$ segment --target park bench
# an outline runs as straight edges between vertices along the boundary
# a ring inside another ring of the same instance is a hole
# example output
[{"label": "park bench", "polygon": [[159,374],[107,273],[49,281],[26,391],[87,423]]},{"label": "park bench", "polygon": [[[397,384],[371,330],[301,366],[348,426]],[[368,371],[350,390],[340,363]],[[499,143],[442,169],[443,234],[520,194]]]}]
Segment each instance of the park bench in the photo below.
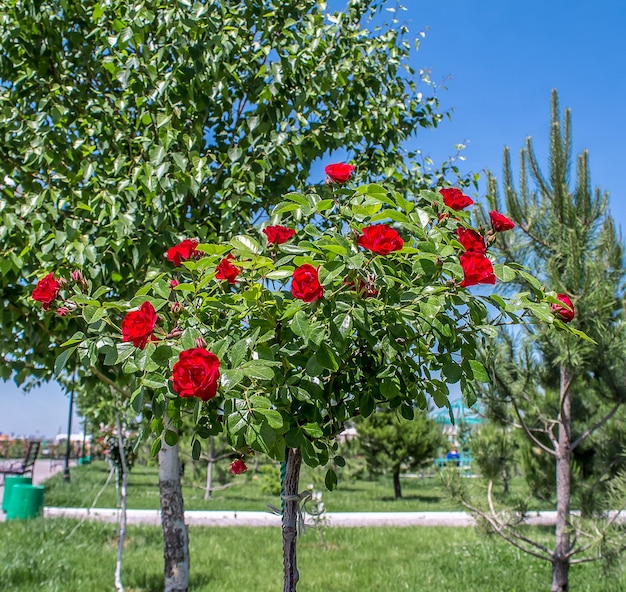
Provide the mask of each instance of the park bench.
[{"label": "park bench", "polygon": [[30,441],[24,459],[0,464],[0,475],[2,475],[4,480],[4,475],[18,475],[22,476],[28,474],[32,475],[35,462],[37,458],[40,446],[40,441]]}]

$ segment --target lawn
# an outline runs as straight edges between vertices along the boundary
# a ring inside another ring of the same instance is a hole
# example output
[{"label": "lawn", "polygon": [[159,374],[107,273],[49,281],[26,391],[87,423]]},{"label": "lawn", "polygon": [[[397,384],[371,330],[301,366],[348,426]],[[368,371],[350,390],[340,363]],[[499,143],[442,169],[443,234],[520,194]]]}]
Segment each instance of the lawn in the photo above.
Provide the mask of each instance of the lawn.
[{"label": "lawn", "polygon": [[[306,467],[301,479],[301,489],[306,488],[311,482],[317,490],[323,491],[323,501],[328,512],[365,511],[440,511],[461,509],[447,497],[437,478],[403,477],[403,499],[394,501],[391,478],[382,477],[374,481],[340,479],[338,488],[332,492],[327,491],[323,485],[323,473],[310,470]],[[265,510],[268,504],[280,506],[279,495],[265,492],[264,487],[278,484],[278,470],[274,478],[274,473],[253,475],[251,471],[233,479],[231,487],[215,492],[210,500],[204,500],[204,489],[199,481],[194,482],[188,477],[183,478],[183,492],[186,510]],[[60,474],[46,482],[45,505],[53,506],[90,507],[99,491],[101,491],[109,473],[107,465],[101,461],[72,468],[70,484],[64,483]],[[129,474],[128,508],[140,509],[159,508],[158,473],[155,465],[138,465]],[[114,478],[98,498],[97,507],[116,507],[116,489]]]},{"label": "lawn", "polygon": [[[480,534],[472,528],[419,527],[415,528],[327,528],[320,532],[309,530],[299,541],[300,592],[422,591],[437,592],[524,592],[549,589],[550,569],[548,564],[521,554],[503,542]],[[29,521],[0,523],[0,578],[2,589],[14,592],[67,592],[112,590],[116,546],[114,525],[88,522],[80,523],[62,519],[37,519]],[[280,589],[282,575],[280,530],[276,528],[214,528],[192,527],[190,531],[191,574],[190,590],[197,592],[228,592],[242,590],[254,592],[274,592]],[[127,592],[155,592],[162,589],[162,542],[160,529],[153,527],[130,527],[124,558],[123,579]],[[626,575],[622,569],[605,577],[600,565],[586,564],[571,569],[571,589],[580,592],[618,592],[626,589]],[[547,537],[548,533],[533,529],[533,534]]]}]

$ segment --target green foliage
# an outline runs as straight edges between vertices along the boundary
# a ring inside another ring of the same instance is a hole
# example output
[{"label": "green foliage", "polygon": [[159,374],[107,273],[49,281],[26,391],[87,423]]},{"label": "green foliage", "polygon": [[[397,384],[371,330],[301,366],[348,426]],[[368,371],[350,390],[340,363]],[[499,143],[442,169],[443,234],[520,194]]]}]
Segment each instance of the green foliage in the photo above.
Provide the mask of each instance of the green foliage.
[{"label": "green foliage", "polygon": [[408,471],[417,469],[427,460],[432,459],[438,447],[443,446],[444,438],[438,424],[427,416],[426,412],[420,410],[412,420],[407,420],[390,411],[379,411],[357,423],[358,439],[368,464],[369,469],[375,474],[390,471],[395,472],[403,469]]},{"label": "green foliage", "polygon": [[[422,410],[418,410],[413,419],[407,420],[390,411],[378,411],[357,423],[358,438],[369,469],[375,474],[388,471],[393,474],[398,488],[400,470],[408,471],[420,468],[424,463],[434,457],[438,448],[443,445],[445,440],[439,425]],[[396,497],[401,497],[401,492],[396,491]]]},{"label": "green foliage", "polygon": [[327,16],[326,2],[310,0],[295,3],[216,0],[167,4],[124,0],[72,2],[49,0],[35,4],[4,0],[0,4],[0,263],[2,379],[13,377],[20,384],[51,375],[56,348],[79,330],[74,320],[33,313],[28,302],[34,279],[63,265],[80,270],[97,287],[104,285],[125,299],[162,259],[162,246],[190,233],[206,242],[237,233],[286,191],[308,181],[313,162],[334,150],[345,149],[363,176],[423,179],[421,175],[406,176],[412,165],[401,144],[423,127],[432,127],[441,119],[426,80],[420,85],[409,63],[413,54],[405,26],[372,28],[370,20],[382,6],[370,0],[351,0],[344,11]]},{"label": "green foliage", "polygon": [[[271,223],[289,223],[297,234],[283,245],[266,245],[257,229],[224,243],[202,243],[198,246],[199,258],[186,259],[174,273],[179,285],[172,289],[165,273],[154,275],[129,302],[105,300],[106,292],[98,291],[99,300],[75,284],[68,288],[67,297],[82,318],[87,334],[75,348],[81,364],[91,368],[102,362],[123,375],[135,375],[145,396],[152,396],[152,407],[144,411],[153,431],[161,435],[165,412],[179,426],[183,416],[190,416],[194,429],[192,444],[224,430],[237,450],[252,450],[281,460],[286,446],[300,448],[306,465],[325,465],[337,449],[334,440],[351,418],[369,415],[381,404],[409,420],[432,399],[439,407],[447,406],[450,384],[459,383],[469,403],[473,402],[475,381],[484,379],[484,369],[475,359],[484,326],[489,333],[493,324],[517,322],[522,311],[548,313],[542,290],[521,293],[509,301],[473,293],[460,286],[463,274],[458,258],[457,226],[466,224],[468,213],[456,211],[455,218],[439,219],[438,213],[446,210],[440,194],[425,190],[408,200],[399,193],[371,183],[352,190],[332,185],[305,193],[285,195],[272,214]],[[220,397],[207,402],[175,396],[170,379],[173,365],[182,351],[196,348],[199,338],[220,361]],[[151,302],[159,317],[153,340],[141,349],[118,343],[119,315],[145,302]],[[365,226],[394,221],[404,240],[403,248],[382,256],[359,248],[356,243]],[[308,264],[316,269],[325,295],[308,304],[287,291],[294,269]],[[227,252],[240,271],[233,286],[216,278],[216,270]],[[107,311],[95,323],[93,309]],[[375,290],[365,295],[363,286],[370,286]],[[487,305],[497,314],[489,318]]]}]

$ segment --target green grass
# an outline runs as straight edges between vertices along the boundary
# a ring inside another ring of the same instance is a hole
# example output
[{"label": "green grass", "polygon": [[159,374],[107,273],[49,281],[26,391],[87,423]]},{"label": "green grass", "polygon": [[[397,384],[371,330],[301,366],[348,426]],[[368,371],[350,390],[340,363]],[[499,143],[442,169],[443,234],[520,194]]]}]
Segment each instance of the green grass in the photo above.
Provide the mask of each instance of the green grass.
[{"label": "green grass", "polygon": [[[393,499],[393,487],[390,477],[380,477],[375,480],[348,480],[339,473],[339,484],[337,489],[331,492],[327,491],[323,484],[324,471],[305,468],[300,483],[303,490],[310,484],[323,493],[323,499],[326,510],[332,512],[454,511],[463,509],[449,498],[437,477],[421,478],[407,476],[402,478],[403,498],[397,501]],[[204,490],[200,481],[192,482],[188,474],[183,479],[183,493],[186,510],[225,510],[240,511],[249,510],[264,511],[268,504],[280,506],[279,496],[264,492],[264,485],[270,482],[276,486],[278,481],[278,470],[271,480],[262,473],[255,475],[251,471],[232,479],[233,486],[214,492],[210,500],[204,501]],[[46,482],[45,504],[49,506],[90,507],[106,480],[109,470],[103,460],[71,469],[71,483],[64,483],[60,473]],[[158,475],[156,465],[137,465],[129,475],[128,507],[132,509],[157,509],[159,504]],[[97,507],[116,507],[116,492],[114,479],[98,499]],[[513,493],[520,493],[524,484],[519,479],[513,483]],[[554,509],[550,503],[535,503],[532,509]],[[478,487],[478,480],[468,479],[470,486]]]},{"label": "green grass", "polygon": [[[323,500],[327,511],[336,512],[359,511],[440,511],[461,509],[448,498],[437,478],[403,477],[403,499],[394,501],[391,479],[382,477],[373,481],[340,479],[338,488],[332,492],[327,491],[321,483],[324,474],[306,469],[301,478],[301,489],[313,483],[316,489],[323,491]],[[187,477],[183,477],[185,508],[191,510],[265,510],[268,503],[280,506],[279,496],[266,493],[262,489],[266,477],[249,472],[233,479],[234,486],[215,492],[210,500],[204,501],[204,491],[200,483],[192,484]],[[90,507],[106,480],[109,470],[106,464],[102,461],[72,468],[70,484],[64,483],[61,475],[57,475],[46,482],[45,505],[53,506]],[[129,475],[129,487],[128,508],[146,509],[159,507],[158,473],[155,466],[135,466]],[[116,487],[113,479],[99,499],[96,507],[116,507]]]},{"label": "green grass", "polygon": [[[482,536],[473,528],[327,528],[321,533],[310,530],[299,541],[300,592],[426,591],[431,592],[524,592],[550,589],[550,565],[524,555],[499,540]],[[84,522],[74,532],[75,521],[56,519],[0,523],[0,578],[3,590],[18,592],[67,592],[112,590],[116,548],[115,525]],[[197,592],[228,592],[232,591],[273,592],[281,589],[282,572],[280,530],[276,528],[210,528],[192,527],[190,532],[191,574],[190,590]],[[130,527],[124,556],[123,581],[127,592],[155,592],[162,589],[162,542],[160,529],[153,527]],[[626,589],[626,575],[623,569],[604,578],[600,565],[586,564],[571,568],[571,590],[578,592],[618,592]],[[536,528],[532,535],[549,536]]]}]

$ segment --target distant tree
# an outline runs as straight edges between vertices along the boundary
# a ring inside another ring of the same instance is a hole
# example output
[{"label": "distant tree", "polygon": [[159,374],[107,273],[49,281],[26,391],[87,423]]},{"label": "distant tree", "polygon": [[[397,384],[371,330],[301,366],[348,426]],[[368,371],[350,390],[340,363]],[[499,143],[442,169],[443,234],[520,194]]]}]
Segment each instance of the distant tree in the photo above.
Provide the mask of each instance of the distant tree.
[{"label": "distant tree", "polygon": [[393,479],[395,500],[402,498],[400,475],[402,470],[413,470],[419,468],[427,460],[434,456],[438,448],[444,444],[444,438],[439,425],[422,410],[416,410],[414,420],[405,419],[392,411],[378,410],[367,418],[359,421],[357,425],[358,439],[370,470],[375,473],[390,471]]},{"label": "distant tree", "polygon": [[[591,189],[588,153],[578,155],[574,188],[570,182],[571,156],[571,118],[569,109],[561,122],[557,94],[553,91],[548,175],[540,170],[530,137],[521,151],[519,189],[515,189],[508,148],[504,153],[504,199],[509,215],[517,226],[514,232],[495,234],[496,243],[509,258],[532,269],[544,286],[560,294],[551,307],[555,323],[504,336],[487,351],[486,361],[493,378],[493,386],[483,388],[483,399],[488,407],[504,409],[500,420],[509,420],[528,439],[525,460],[532,468],[533,480],[544,489],[554,482],[557,514],[554,547],[550,549],[522,534],[491,507],[491,511],[473,506],[501,536],[519,548],[552,563],[552,592],[563,592],[569,589],[569,566],[602,557],[607,534],[615,519],[596,513],[593,529],[578,528],[578,519],[571,514],[573,476],[580,470],[589,471],[586,492],[596,497],[596,509],[601,509],[612,475],[616,474],[624,458],[614,447],[611,462],[597,448],[610,431],[614,432],[620,408],[626,400],[626,373],[622,365],[626,352],[626,338],[623,314],[624,283],[623,248],[608,210],[608,194]],[[489,175],[489,204],[499,210],[500,201],[495,179]],[[564,322],[588,335],[594,342],[555,330]],[[535,280],[528,278],[529,285],[537,285]]]}]

